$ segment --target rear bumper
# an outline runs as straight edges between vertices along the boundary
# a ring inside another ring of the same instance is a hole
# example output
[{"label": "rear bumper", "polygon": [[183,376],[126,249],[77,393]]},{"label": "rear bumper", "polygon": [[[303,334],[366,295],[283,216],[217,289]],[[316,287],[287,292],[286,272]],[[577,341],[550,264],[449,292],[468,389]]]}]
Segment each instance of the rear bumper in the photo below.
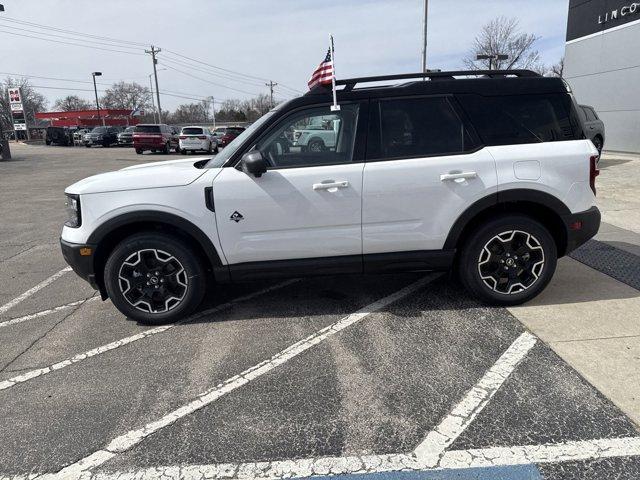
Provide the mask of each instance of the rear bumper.
[{"label": "rear bumper", "polygon": [[568,215],[562,217],[567,234],[567,246],[565,254],[569,253],[582,245],[597,234],[601,223],[601,215],[599,209],[595,206],[585,211]]},{"label": "rear bumper", "polygon": [[96,280],[94,265],[95,245],[79,244],[70,243],[60,238],[61,249],[64,259],[76,274],[88,282],[94,289],[99,290],[99,286]]}]

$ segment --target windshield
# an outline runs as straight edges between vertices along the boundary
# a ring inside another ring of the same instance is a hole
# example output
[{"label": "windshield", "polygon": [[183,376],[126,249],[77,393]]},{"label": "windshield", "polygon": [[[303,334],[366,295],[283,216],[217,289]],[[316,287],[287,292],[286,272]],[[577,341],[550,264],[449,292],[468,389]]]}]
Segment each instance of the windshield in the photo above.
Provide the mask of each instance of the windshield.
[{"label": "windshield", "polygon": [[217,155],[207,164],[207,167],[211,167],[215,168],[223,165],[229,160],[245,141],[248,138],[266,122],[271,117],[277,112],[277,106],[276,109],[272,110],[264,115],[239,135],[231,142]]},{"label": "windshield", "polygon": [[107,131],[107,127],[97,127],[91,132],[94,133],[106,133]]},{"label": "windshield", "polygon": [[124,131],[124,133],[130,133],[134,131],[135,127],[127,127]]}]

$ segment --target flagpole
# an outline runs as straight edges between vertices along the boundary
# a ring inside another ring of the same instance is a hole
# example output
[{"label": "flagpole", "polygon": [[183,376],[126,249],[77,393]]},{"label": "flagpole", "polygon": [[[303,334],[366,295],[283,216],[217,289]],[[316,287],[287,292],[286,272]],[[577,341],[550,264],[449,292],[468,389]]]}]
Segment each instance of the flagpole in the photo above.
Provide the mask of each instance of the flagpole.
[{"label": "flagpole", "polygon": [[331,57],[333,74],[332,75],[332,84],[333,100],[333,104],[331,107],[331,111],[339,111],[341,106],[337,104],[336,85],[335,79],[336,79],[335,61],[334,48],[334,42],[333,37],[334,36],[330,35],[330,41]]}]

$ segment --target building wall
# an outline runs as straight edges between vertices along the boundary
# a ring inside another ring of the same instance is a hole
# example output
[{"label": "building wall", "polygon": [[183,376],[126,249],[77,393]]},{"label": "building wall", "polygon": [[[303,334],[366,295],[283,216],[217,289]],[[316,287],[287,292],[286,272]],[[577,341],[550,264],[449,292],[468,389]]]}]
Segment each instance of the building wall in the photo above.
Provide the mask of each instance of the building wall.
[{"label": "building wall", "polygon": [[[606,133],[605,150],[640,152],[640,48],[640,3],[637,2],[633,14],[630,9],[634,2],[617,0],[576,0],[570,2],[564,76],[572,88],[579,103],[590,105],[594,107],[605,124]],[[626,15],[622,16],[621,11],[625,8]]]}]

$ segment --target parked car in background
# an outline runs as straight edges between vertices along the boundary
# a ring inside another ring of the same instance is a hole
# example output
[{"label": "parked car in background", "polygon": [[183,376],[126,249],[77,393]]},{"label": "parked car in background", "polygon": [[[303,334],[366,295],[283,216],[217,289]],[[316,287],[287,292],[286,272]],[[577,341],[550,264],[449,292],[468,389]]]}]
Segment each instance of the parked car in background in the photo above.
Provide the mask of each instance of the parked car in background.
[{"label": "parked car in background", "polygon": [[305,126],[301,128],[297,128],[293,130],[293,140],[292,145],[301,147],[303,151],[319,152],[325,149],[335,147],[337,135],[336,132],[339,131],[339,120],[327,120],[318,124]]},{"label": "parked car in background", "polygon": [[67,127],[61,127],[51,126],[46,128],[45,144],[50,145],[52,144],[66,146],[73,146],[73,132]]},{"label": "parked car in background", "polygon": [[91,132],[92,128],[79,128],[73,132],[73,140],[74,144],[83,144],[86,133],[87,134]]},{"label": "parked car in background", "polygon": [[235,127],[226,127],[224,134],[220,138],[219,147],[224,147],[232,141],[246,129],[243,127],[239,127],[233,126]]},{"label": "parked car in background", "polygon": [[186,154],[189,152],[204,151],[208,153],[218,153],[218,144],[216,138],[208,128],[196,126],[182,127],[179,137],[179,144],[181,153]]},{"label": "parked car in background", "polygon": [[117,144],[118,140],[117,137],[120,130],[118,127],[104,126],[94,128],[90,133],[85,135],[84,139],[84,143],[87,148],[98,145],[104,147],[109,147],[112,145]]},{"label": "parked car in background", "polygon": [[605,136],[605,127],[603,121],[598,116],[594,108],[587,105],[580,105],[579,107],[578,112],[585,127],[585,134],[594,144],[600,155],[603,149]]},{"label": "parked car in background", "polygon": [[118,140],[118,145],[123,146],[133,146],[133,133],[136,127],[130,126],[123,131],[119,133],[117,138]]},{"label": "parked car in background", "polygon": [[140,124],[135,127],[133,134],[133,145],[137,154],[141,154],[145,151],[162,152],[169,155],[171,149],[175,149],[176,153],[180,151],[178,131],[174,127],[164,124]]}]

